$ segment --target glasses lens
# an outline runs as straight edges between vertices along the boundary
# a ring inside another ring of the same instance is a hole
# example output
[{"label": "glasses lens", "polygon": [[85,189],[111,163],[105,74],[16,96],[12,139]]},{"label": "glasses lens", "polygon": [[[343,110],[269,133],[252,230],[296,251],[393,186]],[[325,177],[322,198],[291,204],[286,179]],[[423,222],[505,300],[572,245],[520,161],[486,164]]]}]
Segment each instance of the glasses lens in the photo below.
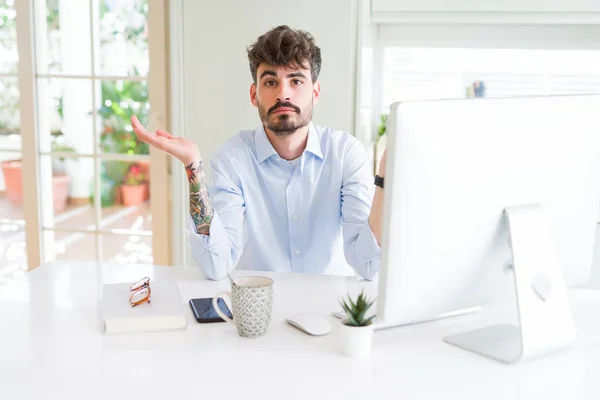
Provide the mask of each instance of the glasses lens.
[{"label": "glasses lens", "polygon": [[150,292],[148,288],[144,288],[139,290],[132,294],[130,301],[132,303],[137,303],[141,302],[145,300],[149,297]]},{"label": "glasses lens", "polygon": [[149,284],[150,279],[148,278],[144,278],[139,281],[131,285],[130,290],[135,291],[133,290],[137,290],[145,286],[148,286]]}]

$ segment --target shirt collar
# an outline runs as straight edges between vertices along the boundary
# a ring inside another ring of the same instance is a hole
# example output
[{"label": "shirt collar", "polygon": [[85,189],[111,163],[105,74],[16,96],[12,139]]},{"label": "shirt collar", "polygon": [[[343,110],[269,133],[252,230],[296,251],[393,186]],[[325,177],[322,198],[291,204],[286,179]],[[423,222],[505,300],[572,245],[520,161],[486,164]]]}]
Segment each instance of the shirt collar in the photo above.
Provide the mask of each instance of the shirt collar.
[{"label": "shirt collar", "polygon": [[256,153],[259,164],[273,155],[277,154],[275,150],[269,140],[264,129],[262,123],[257,129],[255,135],[255,141]]},{"label": "shirt collar", "polygon": [[321,144],[319,132],[312,122],[309,125],[309,130],[307,144],[305,150],[306,151],[310,152],[322,160],[323,156],[321,148]]},{"label": "shirt collar", "polygon": [[[258,162],[261,163],[273,155],[277,154],[268,138],[263,125],[261,124],[257,129],[255,135],[255,145]],[[314,124],[310,123],[309,128],[307,143],[305,150],[313,154],[323,160],[322,150],[321,150],[319,133]]]}]

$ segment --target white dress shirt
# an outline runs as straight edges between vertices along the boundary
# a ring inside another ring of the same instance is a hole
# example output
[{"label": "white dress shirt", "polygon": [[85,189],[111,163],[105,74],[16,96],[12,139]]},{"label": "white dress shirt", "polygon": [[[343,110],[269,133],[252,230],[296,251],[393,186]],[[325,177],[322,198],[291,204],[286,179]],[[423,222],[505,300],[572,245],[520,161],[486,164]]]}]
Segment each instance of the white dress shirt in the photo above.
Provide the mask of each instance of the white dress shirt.
[{"label": "white dress shirt", "polygon": [[306,148],[298,160],[291,162],[280,158],[269,141],[262,125],[254,131],[242,131],[220,148],[211,161],[212,179],[209,191],[215,211],[210,228],[210,235],[197,234],[193,220],[188,214],[188,234],[193,258],[209,279],[221,279],[234,268],[257,270],[323,274],[327,272],[336,249],[343,241],[343,253],[348,264],[365,279],[373,279],[379,268],[380,249],[372,233],[368,221],[374,190],[373,177],[364,146],[352,136],[346,133],[310,124]]}]

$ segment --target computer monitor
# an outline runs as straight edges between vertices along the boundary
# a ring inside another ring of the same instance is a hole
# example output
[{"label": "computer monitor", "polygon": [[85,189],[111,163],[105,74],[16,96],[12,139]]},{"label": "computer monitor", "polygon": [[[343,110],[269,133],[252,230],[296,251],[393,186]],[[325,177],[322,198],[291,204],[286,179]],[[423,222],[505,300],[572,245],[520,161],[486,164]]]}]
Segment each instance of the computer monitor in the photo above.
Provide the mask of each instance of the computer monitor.
[{"label": "computer monitor", "polygon": [[[539,258],[541,264],[551,264],[557,257],[563,277],[536,273],[537,292],[553,288],[561,297],[560,278],[570,287],[585,283],[590,277],[600,197],[600,96],[584,95],[488,99],[465,99],[396,103],[391,106],[387,129],[388,149],[385,181],[381,261],[377,317],[379,327],[386,327],[430,320],[458,311],[494,302],[515,294],[514,254],[511,249],[507,211],[533,205],[535,209],[521,208],[530,219],[521,221],[513,214],[513,246],[516,238],[520,250]],[[527,227],[539,228],[537,233],[526,233]],[[529,244],[531,237],[546,241]],[[535,272],[519,265],[521,272]]]}]

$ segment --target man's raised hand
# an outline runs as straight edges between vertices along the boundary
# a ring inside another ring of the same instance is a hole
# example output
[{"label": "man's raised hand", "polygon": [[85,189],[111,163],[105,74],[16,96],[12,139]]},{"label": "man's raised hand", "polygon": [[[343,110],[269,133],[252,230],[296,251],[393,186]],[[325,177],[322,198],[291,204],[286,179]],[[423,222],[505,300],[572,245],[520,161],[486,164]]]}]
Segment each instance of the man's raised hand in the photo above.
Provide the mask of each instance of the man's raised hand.
[{"label": "man's raised hand", "polygon": [[148,131],[140,122],[136,115],[132,115],[131,120],[132,126],[139,140],[149,144],[155,148],[163,151],[178,159],[186,165],[201,160],[200,153],[198,147],[195,143],[188,139],[171,135],[169,132],[160,129],[155,132]]}]

